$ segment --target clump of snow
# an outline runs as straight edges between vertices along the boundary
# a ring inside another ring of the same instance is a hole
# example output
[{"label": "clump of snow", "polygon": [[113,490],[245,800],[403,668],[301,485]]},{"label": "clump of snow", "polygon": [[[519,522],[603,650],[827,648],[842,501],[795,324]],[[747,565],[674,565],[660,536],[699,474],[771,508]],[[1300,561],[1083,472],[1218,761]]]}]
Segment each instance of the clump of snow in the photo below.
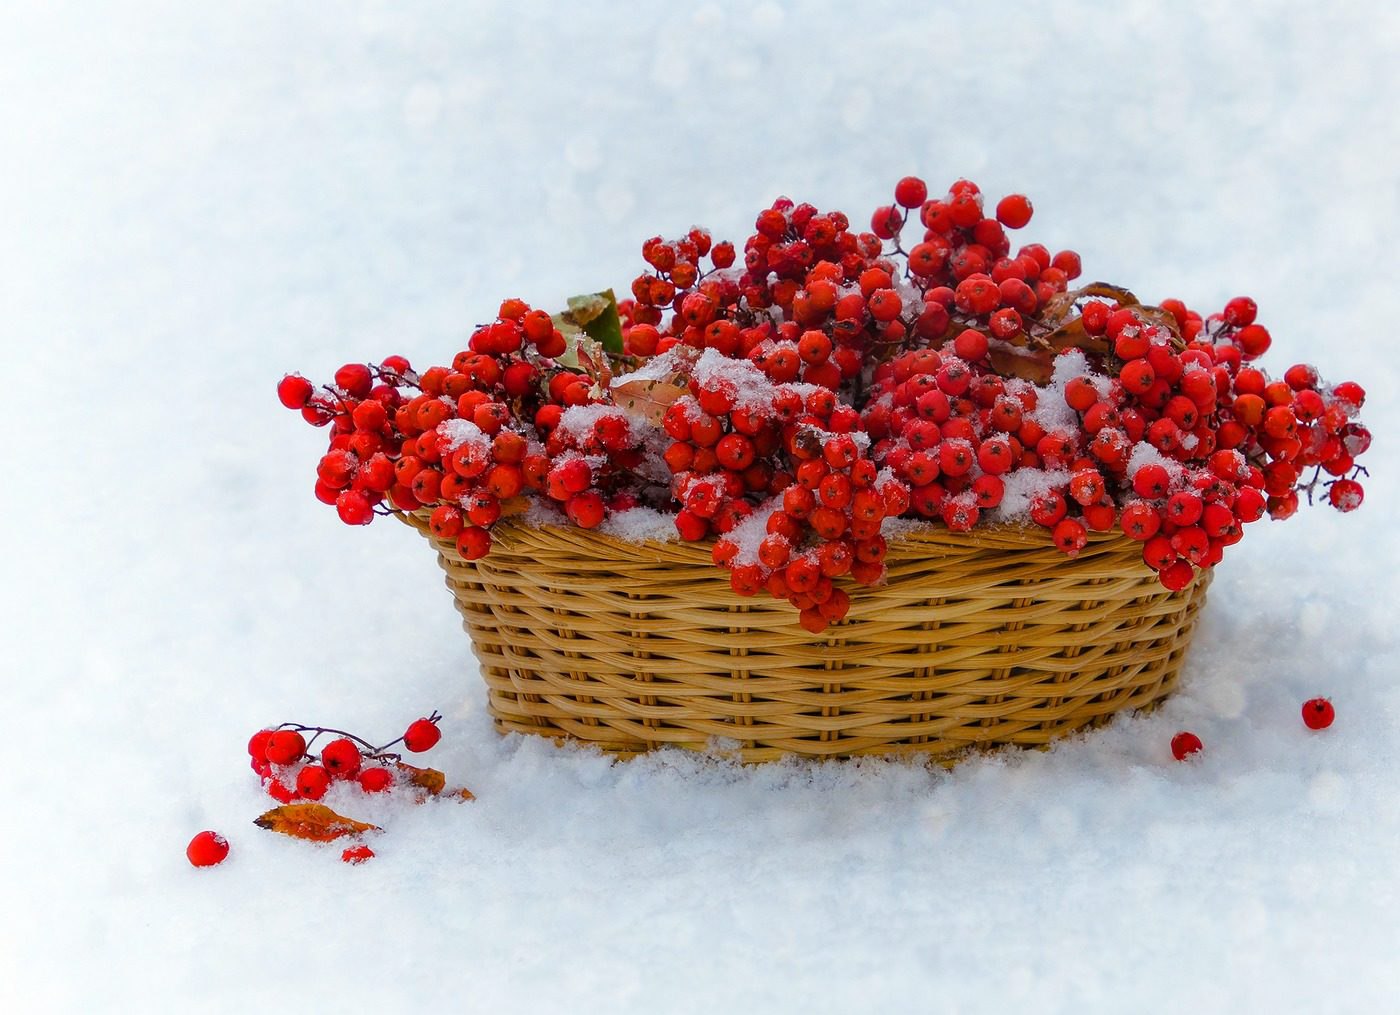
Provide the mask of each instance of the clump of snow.
[{"label": "clump of snow", "polygon": [[932,520],[920,518],[888,517],[883,520],[881,527],[881,535],[885,537],[888,542],[907,536],[935,530],[943,527]]},{"label": "clump of snow", "polygon": [[999,505],[988,513],[988,518],[997,523],[1029,523],[1031,507],[1035,499],[1055,490],[1063,491],[1067,487],[1071,477],[1068,470],[1022,469],[1011,470],[1000,477],[1004,483],[1003,498]]},{"label": "clump of snow", "polygon": [[617,388],[634,381],[665,381],[678,374],[688,374],[695,359],[695,351],[688,346],[678,345],[646,361],[636,370],[623,374],[615,375],[609,382],[610,388]]},{"label": "clump of snow", "polygon": [[484,452],[490,452],[492,441],[473,421],[460,418],[454,418],[443,421],[436,430],[446,442],[446,451],[452,451],[470,442]]},{"label": "clump of snow", "polygon": [[735,544],[738,549],[733,562],[739,565],[758,563],[758,552],[760,543],[768,535],[767,524],[770,517],[782,507],[783,497],[779,494],[772,497],[762,503],[747,517],[741,521],[724,537]]},{"label": "clump of snow", "polygon": [[562,508],[558,503],[547,497],[539,496],[531,496],[526,499],[526,508],[519,517],[525,524],[533,526],[558,525],[572,525]]},{"label": "clump of snow", "polygon": [[1076,432],[1081,426],[1079,415],[1065,400],[1065,387],[1072,380],[1083,375],[1091,382],[1102,398],[1108,397],[1112,382],[1110,378],[1093,370],[1084,352],[1076,348],[1069,348],[1055,357],[1051,380],[1045,386],[1037,386],[1037,406],[1027,415],[1046,431]]},{"label": "clump of snow", "polygon": [[598,421],[605,418],[618,418],[626,424],[630,441],[634,438],[633,418],[617,406],[607,402],[600,402],[568,407],[560,416],[558,428],[562,433],[576,441],[583,441],[591,438]]},{"label": "clump of snow", "polygon": [[1147,441],[1138,441],[1132,448],[1127,460],[1125,474],[1130,484],[1138,470],[1148,465],[1159,465],[1166,470],[1173,486],[1178,487],[1184,480],[1186,469],[1181,463],[1167,456]]},{"label": "clump of snow", "polygon": [[676,541],[679,537],[675,524],[675,513],[665,513],[650,507],[639,506],[622,511],[609,513],[597,531],[625,541],[635,543]]},{"label": "clump of snow", "polygon": [[727,357],[715,349],[706,349],[693,367],[693,376],[701,388],[726,391],[732,398],[736,408],[759,410],[771,409],[775,386],[771,379],[750,360]]}]

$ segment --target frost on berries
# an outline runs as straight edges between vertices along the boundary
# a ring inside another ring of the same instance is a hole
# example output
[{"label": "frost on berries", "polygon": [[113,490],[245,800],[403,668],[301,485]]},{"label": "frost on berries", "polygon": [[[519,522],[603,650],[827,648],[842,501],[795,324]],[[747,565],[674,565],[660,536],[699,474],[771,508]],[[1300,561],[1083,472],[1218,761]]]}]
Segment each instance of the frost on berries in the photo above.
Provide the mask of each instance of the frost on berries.
[{"label": "frost on berries", "polygon": [[[346,364],[321,388],[295,373],[278,383],[279,401],[330,434],[312,489],[348,524],[364,524],[380,514],[420,511],[443,550],[473,561],[490,553],[493,527],[503,518],[548,519],[639,540],[670,536],[708,543],[736,593],[786,599],[814,634],[845,617],[861,588],[882,582],[888,542],[910,520],[965,531],[998,523],[1042,526],[1047,540],[1072,558],[1100,533],[1118,531],[1142,544],[1142,558],[1168,589],[1186,588],[1262,517],[1285,518],[1318,499],[1345,513],[1361,506],[1369,432],[1358,419],[1366,394],[1354,381],[1330,384],[1305,363],[1274,377],[1257,365],[1273,341],[1254,300],[1240,295],[1206,316],[1173,299],[1148,307],[1123,287],[1080,283],[1079,253],[1011,239],[1034,218],[1031,200],[1019,193],[992,200],[965,178],[938,192],[911,175],[867,218],[781,198],[760,212],[742,245],[716,239],[704,228],[642,243],[643,266],[619,302],[609,292],[578,298],[558,317],[508,298],[448,363],[418,371],[398,355],[375,364]],[[289,765],[306,750],[281,734],[254,764]],[[406,750],[428,750],[436,740],[434,726],[405,735]],[[332,781],[355,775],[322,756]],[[385,778],[368,767],[359,779],[378,789]]]}]

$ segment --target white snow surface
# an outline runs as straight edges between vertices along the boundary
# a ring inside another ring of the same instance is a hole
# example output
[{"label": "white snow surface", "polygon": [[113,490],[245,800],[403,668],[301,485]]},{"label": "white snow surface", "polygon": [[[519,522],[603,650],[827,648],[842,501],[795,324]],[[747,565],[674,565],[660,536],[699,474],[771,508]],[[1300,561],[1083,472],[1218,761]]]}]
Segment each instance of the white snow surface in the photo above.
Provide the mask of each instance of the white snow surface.
[{"label": "white snow surface", "polygon": [[[0,8],[0,338],[9,375],[8,497],[0,537],[5,733],[0,739],[0,1009],[7,1012],[362,1011],[1167,1012],[1384,1011],[1400,996],[1400,698],[1397,365],[1385,323],[1400,318],[1388,265],[1396,248],[1400,18],[1392,4],[1066,4],[714,3],[618,8],[585,3],[65,4],[14,1]],[[1320,507],[1252,528],[1219,569],[1178,694],[1161,709],[1043,751],[981,758],[947,773],[878,761],[755,767],[668,752],[629,764],[492,731],[473,657],[428,546],[392,519],[350,529],[311,494],[326,436],[276,404],[275,381],[293,369],[326,381],[340,364],[403,353],[418,367],[447,362],[506,295],[557,308],[568,295],[631,282],[646,237],[679,235],[695,220],[741,245],[757,211],[781,193],[864,219],[912,171],[938,195],[959,175],[1036,203],[1024,240],[1079,250],[1089,278],[1121,283],[1149,301],[1178,295],[1206,314],[1242,292],[1258,299],[1276,374],[1300,358],[1369,388],[1365,418],[1377,435],[1364,507],[1348,516]],[[387,739],[436,706],[445,713],[443,743],[422,759],[478,792],[470,805],[333,802],[386,828],[365,866],[252,826],[265,806],[243,752],[251,731],[283,720],[317,722]],[[204,827],[230,838],[228,862],[196,872],[182,849]],[[1320,693],[1337,704],[1336,725],[1312,734],[1299,721],[1300,702]],[[1168,739],[1188,727],[1206,742],[1199,761],[1174,764]]]}]

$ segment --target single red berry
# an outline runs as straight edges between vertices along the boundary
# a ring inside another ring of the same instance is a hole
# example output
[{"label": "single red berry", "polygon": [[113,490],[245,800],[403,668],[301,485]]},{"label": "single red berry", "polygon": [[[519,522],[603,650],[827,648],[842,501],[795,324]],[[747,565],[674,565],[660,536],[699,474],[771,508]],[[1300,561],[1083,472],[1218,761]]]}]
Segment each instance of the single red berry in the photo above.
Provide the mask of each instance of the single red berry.
[{"label": "single red berry", "polygon": [[307,405],[314,391],[312,384],[305,378],[295,374],[286,376],[278,383],[277,390],[279,399],[284,406],[290,409],[302,409]]},{"label": "single red berry", "polygon": [[352,864],[359,864],[364,862],[376,855],[370,847],[363,845],[357,845],[345,849],[342,854],[342,860],[347,863]]},{"label": "single red berry", "polygon": [[1335,716],[1335,710],[1329,699],[1319,697],[1307,701],[1302,707],[1302,718],[1307,727],[1314,730],[1325,729],[1333,723]]},{"label": "single red berry", "polygon": [[271,733],[266,746],[266,759],[274,764],[287,765],[295,763],[305,754],[306,742],[301,733],[293,730],[279,730]]},{"label": "single red berry", "polygon": [[1332,483],[1328,491],[1328,498],[1331,504],[1339,510],[1345,512],[1354,510],[1361,505],[1364,497],[1364,490],[1360,483],[1350,479],[1340,479]]},{"label": "single red berry", "polygon": [[906,208],[914,208],[922,206],[928,195],[927,187],[924,181],[917,177],[909,176],[901,179],[896,185],[894,192],[896,203]]},{"label": "single red berry", "polygon": [[404,735],[403,739],[405,747],[409,752],[420,753],[428,751],[438,743],[441,737],[441,733],[436,724],[426,718],[421,718],[411,724]]},{"label": "single red berry", "polygon": [[360,772],[359,781],[361,788],[366,792],[373,793],[385,791],[391,787],[393,779],[392,774],[386,769],[379,767],[371,767]]},{"label": "single red berry", "polygon": [[339,738],[328,743],[321,753],[322,765],[331,777],[346,779],[352,778],[360,771],[362,760],[360,751],[352,741],[347,738]]},{"label": "single red berry", "polygon": [[1032,217],[1033,210],[1032,205],[1028,198],[1023,195],[1015,194],[1003,198],[996,207],[996,218],[1000,223],[1009,228],[1018,229],[1024,227]]},{"label": "single red berry", "polygon": [[272,729],[263,729],[253,735],[248,744],[248,752],[255,762],[265,762],[267,746],[273,733]]},{"label": "single red berry", "polygon": [[335,382],[337,386],[353,397],[361,399],[368,396],[373,384],[373,376],[369,367],[363,364],[356,363],[344,365],[335,372]]},{"label": "single red berry", "polygon": [[1181,731],[1171,739],[1171,748],[1174,758],[1179,761],[1183,761],[1189,756],[1201,751],[1203,747],[1202,742],[1198,736],[1188,731]]},{"label": "single red berry", "polygon": [[267,781],[265,787],[269,795],[282,804],[289,804],[301,798],[295,789],[289,787],[279,779],[274,778]]},{"label": "single red berry", "polygon": [[336,499],[336,509],[341,520],[350,525],[361,525],[368,524],[372,521],[374,516],[373,507],[368,498],[361,492],[357,490],[346,490],[338,495]]},{"label": "single red berry", "polygon": [[206,830],[195,835],[188,845],[186,852],[189,862],[196,867],[209,867],[220,863],[228,856],[229,848],[227,840],[217,832]]},{"label": "single red berry", "polygon": [[330,774],[325,767],[318,765],[308,765],[298,774],[296,784],[298,794],[305,799],[318,800],[324,796],[330,784]]}]

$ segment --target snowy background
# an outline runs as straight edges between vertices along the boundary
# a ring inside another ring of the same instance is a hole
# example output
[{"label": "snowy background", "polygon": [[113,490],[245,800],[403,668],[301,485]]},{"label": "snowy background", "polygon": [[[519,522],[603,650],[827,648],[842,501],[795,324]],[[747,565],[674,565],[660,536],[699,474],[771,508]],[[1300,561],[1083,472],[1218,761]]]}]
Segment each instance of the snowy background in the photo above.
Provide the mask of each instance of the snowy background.
[{"label": "snowy background", "polygon": [[[8,374],[0,638],[5,728],[0,751],[0,1008],[11,1011],[475,1010],[855,1011],[884,1010],[1372,1011],[1400,993],[1400,686],[1395,293],[1400,15],[1378,3],[704,4],[621,8],[527,3],[35,4],[0,5],[0,341]],[[566,295],[631,280],[643,238],[703,223],[737,241],[778,193],[864,216],[910,171],[940,187],[967,174],[993,195],[1024,191],[1037,205],[1026,239],[1079,249],[1089,275],[1210,310],[1242,292],[1258,299],[1278,372],[1299,358],[1368,387],[1367,421],[1378,434],[1364,508],[1349,517],[1324,509],[1252,530],[1221,568],[1178,696],[1162,710],[1051,750],[970,762],[948,775],[880,763],[735,769],[673,754],[628,764],[491,733],[480,682],[435,561],[416,535],[390,522],[352,531],[310,495],[323,437],[276,404],[274,382],[289,369],[326,379],[340,363],[401,353],[422,364],[445,361],[507,294],[554,306]],[[243,749],[253,729],[284,720],[327,723],[386,740],[436,706],[449,716],[431,762],[478,791],[474,805],[354,807],[388,828],[367,866],[251,826],[264,804]],[[182,849],[204,827],[228,834],[234,853],[221,868],[193,871]],[[1314,693],[1334,698],[1337,725],[1310,735],[1297,710]],[[1168,738],[1188,726],[1207,742],[1199,763],[1173,764]]]}]

